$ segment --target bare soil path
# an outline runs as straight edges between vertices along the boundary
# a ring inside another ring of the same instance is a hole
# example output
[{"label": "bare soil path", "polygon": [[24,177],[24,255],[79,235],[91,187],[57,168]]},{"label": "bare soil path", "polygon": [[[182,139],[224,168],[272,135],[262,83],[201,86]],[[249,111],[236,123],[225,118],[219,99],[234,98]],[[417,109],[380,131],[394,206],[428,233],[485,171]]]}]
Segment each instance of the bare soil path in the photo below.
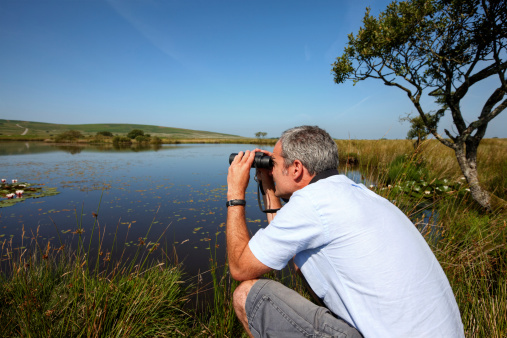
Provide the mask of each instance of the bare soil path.
[{"label": "bare soil path", "polygon": [[[26,135],[29,129],[27,127],[21,135]],[[18,124],[15,125],[21,128],[25,128],[23,127]]]}]

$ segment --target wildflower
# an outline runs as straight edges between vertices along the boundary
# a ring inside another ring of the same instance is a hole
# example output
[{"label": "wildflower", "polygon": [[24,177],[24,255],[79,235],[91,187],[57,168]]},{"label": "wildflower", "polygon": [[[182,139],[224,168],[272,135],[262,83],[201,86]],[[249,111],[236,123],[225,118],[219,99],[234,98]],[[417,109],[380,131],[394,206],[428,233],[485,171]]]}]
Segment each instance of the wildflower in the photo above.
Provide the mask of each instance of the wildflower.
[{"label": "wildflower", "polygon": [[372,189],[374,188],[374,185],[371,185],[369,186],[371,190]]},{"label": "wildflower", "polygon": [[470,192],[470,189],[468,188],[464,189],[468,192]]},{"label": "wildflower", "polygon": [[14,193],[9,193],[11,194],[7,194],[6,196],[8,199],[12,199],[15,195]]},{"label": "wildflower", "polygon": [[18,180],[16,179],[12,179],[12,182],[13,184],[18,182]]},{"label": "wildflower", "polygon": [[424,193],[427,195],[429,195],[431,192],[428,190],[427,189]]},{"label": "wildflower", "polygon": [[16,190],[15,195],[16,193],[17,197],[21,197],[23,194],[24,190]]},{"label": "wildflower", "polygon": [[6,179],[1,179],[2,184],[3,183],[6,183]]},{"label": "wildflower", "polygon": [[388,185],[388,188],[392,188],[392,185]]}]

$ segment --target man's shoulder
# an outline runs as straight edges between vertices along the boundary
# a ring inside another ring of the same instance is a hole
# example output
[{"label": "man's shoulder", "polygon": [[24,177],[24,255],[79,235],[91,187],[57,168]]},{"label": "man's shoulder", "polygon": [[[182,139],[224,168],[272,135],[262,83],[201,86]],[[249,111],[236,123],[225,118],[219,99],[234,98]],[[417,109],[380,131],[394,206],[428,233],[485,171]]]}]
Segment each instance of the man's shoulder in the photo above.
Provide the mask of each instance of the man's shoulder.
[{"label": "man's shoulder", "polygon": [[335,175],[322,179],[321,179],[316,182],[309,184],[296,192],[303,193],[312,193],[317,192],[328,189],[346,189],[350,187],[361,187],[363,184],[358,184],[353,181],[346,176],[341,174]]}]

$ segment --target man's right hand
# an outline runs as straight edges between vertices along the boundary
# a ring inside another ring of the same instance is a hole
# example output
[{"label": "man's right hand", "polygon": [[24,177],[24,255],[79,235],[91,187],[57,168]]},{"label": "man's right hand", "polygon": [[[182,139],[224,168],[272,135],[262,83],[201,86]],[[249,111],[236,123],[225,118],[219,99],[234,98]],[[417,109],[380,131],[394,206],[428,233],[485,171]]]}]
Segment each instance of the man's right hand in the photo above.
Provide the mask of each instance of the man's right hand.
[{"label": "man's right hand", "polygon": [[255,156],[255,152],[247,150],[245,153],[239,152],[229,167],[227,179],[228,187],[227,198],[228,200],[235,199],[245,199],[245,192],[249,182],[250,176],[250,170]]}]

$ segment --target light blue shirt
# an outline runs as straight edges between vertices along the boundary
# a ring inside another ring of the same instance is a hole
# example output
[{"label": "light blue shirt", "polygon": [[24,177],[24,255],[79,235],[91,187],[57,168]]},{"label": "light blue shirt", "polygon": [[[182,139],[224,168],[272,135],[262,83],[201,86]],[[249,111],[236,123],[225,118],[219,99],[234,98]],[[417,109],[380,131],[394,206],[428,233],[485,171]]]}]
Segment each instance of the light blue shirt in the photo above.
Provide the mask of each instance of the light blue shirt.
[{"label": "light blue shirt", "polygon": [[269,267],[279,270],[286,266],[292,257],[313,290],[323,301],[330,310],[353,325],[366,337],[464,337],[463,327],[459,311],[450,285],[442,269],[425,240],[413,224],[397,207],[360,184],[355,183],[343,175],[335,175],[311,184],[293,194],[290,200],[278,213],[267,227],[258,231],[248,243],[256,258]]}]

